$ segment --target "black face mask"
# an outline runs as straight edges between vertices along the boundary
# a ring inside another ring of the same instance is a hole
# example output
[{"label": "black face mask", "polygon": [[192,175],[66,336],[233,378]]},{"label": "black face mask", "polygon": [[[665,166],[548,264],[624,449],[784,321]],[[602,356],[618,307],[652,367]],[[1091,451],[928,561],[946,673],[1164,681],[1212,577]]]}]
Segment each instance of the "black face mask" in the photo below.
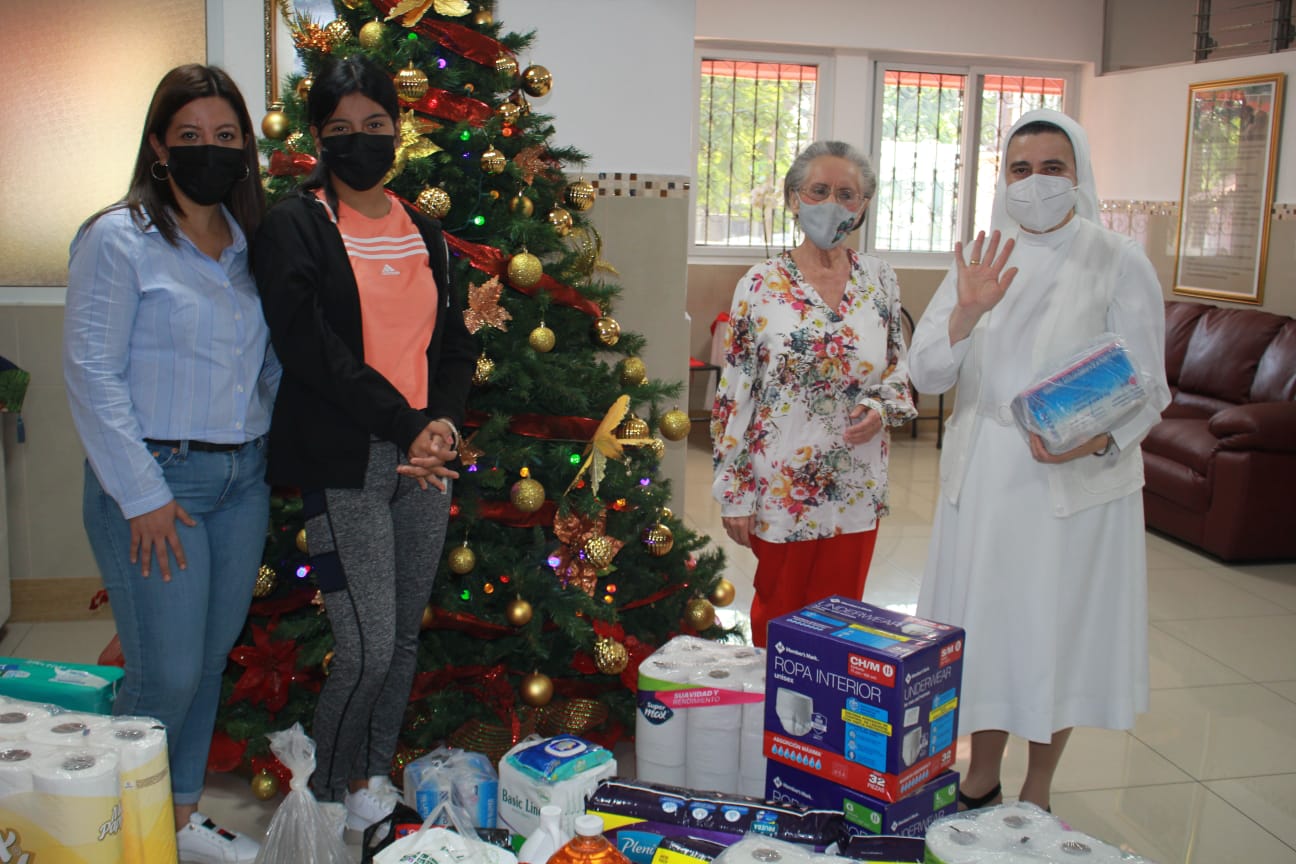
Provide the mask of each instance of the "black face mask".
[{"label": "black face mask", "polygon": [[233,185],[249,176],[244,149],[215,145],[188,145],[171,147],[169,151],[168,168],[171,177],[182,192],[196,204],[207,206],[219,203],[225,199]]},{"label": "black face mask", "polygon": [[358,191],[368,190],[378,184],[393,166],[395,155],[395,137],[391,135],[358,133],[331,136],[320,139],[321,156],[328,170],[349,187]]}]

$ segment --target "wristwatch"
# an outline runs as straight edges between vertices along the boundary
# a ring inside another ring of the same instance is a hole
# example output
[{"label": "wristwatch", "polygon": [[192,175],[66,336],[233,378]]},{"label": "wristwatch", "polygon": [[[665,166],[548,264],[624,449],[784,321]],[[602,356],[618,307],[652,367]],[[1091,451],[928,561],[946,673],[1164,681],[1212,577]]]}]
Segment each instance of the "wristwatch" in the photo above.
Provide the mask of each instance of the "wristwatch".
[{"label": "wristwatch", "polygon": [[1106,456],[1112,449],[1115,445],[1114,439],[1111,433],[1107,433],[1104,446],[1093,454],[1094,456],[1101,457]]}]

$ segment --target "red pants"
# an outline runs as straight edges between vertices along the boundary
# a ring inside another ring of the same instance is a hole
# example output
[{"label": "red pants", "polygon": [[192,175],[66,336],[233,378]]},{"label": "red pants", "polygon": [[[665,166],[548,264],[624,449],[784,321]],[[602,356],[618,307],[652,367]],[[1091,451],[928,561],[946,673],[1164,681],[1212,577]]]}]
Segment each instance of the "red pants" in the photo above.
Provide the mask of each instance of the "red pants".
[{"label": "red pants", "polygon": [[766,646],[766,629],[769,620],[795,611],[815,601],[834,595],[841,595],[855,599],[862,597],[877,537],[877,527],[871,530],[806,541],[774,544],[752,536],[751,543],[758,562],[754,580],[755,595],[751,610],[751,626],[754,645]]}]

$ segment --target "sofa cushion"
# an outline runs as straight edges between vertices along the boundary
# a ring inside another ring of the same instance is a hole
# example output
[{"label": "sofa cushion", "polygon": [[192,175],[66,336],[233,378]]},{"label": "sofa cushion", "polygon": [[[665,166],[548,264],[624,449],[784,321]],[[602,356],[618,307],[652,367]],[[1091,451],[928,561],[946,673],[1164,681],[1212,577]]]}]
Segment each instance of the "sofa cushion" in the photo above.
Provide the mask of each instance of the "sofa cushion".
[{"label": "sofa cushion", "polygon": [[1190,338],[1199,318],[1211,307],[1205,304],[1182,301],[1170,301],[1165,304],[1166,355],[1165,359],[1167,379],[1172,388],[1177,386],[1179,377]]},{"label": "sofa cushion", "polygon": [[1205,512],[1209,507],[1211,490],[1207,478],[1175,460],[1145,451],[1144,455],[1145,493],[1172,501],[1178,507],[1197,513]]},{"label": "sofa cushion", "polygon": [[1218,448],[1218,439],[1210,432],[1208,420],[1202,419],[1165,418],[1152,428],[1142,443],[1144,454],[1155,454],[1187,467],[1194,473],[1205,477],[1212,455]]},{"label": "sofa cushion", "polygon": [[1250,399],[1254,402],[1286,402],[1296,399],[1296,320],[1288,320],[1272,340],[1262,356],[1252,385]]},{"label": "sofa cushion", "polygon": [[1230,408],[1237,406],[1233,403],[1188,391],[1181,390],[1173,396],[1172,404],[1163,412],[1162,417],[1184,417],[1202,419],[1206,419],[1218,412]]},{"label": "sofa cushion", "polygon": [[1211,307],[1200,317],[1192,333],[1177,382],[1182,395],[1184,391],[1237,404],[1250,400],[1251,387],[1263,353],[1289,318],[1253,309],[1240,310]]}]

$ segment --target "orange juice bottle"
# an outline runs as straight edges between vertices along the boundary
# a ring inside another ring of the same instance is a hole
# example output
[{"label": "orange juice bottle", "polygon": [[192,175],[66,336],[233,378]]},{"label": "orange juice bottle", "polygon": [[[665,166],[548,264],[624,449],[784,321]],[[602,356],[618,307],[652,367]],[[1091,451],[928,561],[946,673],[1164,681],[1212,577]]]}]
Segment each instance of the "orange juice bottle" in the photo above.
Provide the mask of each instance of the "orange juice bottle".
[{"label": "orange juice bottle", "polygon": [[602,833],[604,827],[602,817],[592,814],[584,814],[575,819],[575,836],[550,857],[548,864],[629,864],[629,859],[610,842]]}]

